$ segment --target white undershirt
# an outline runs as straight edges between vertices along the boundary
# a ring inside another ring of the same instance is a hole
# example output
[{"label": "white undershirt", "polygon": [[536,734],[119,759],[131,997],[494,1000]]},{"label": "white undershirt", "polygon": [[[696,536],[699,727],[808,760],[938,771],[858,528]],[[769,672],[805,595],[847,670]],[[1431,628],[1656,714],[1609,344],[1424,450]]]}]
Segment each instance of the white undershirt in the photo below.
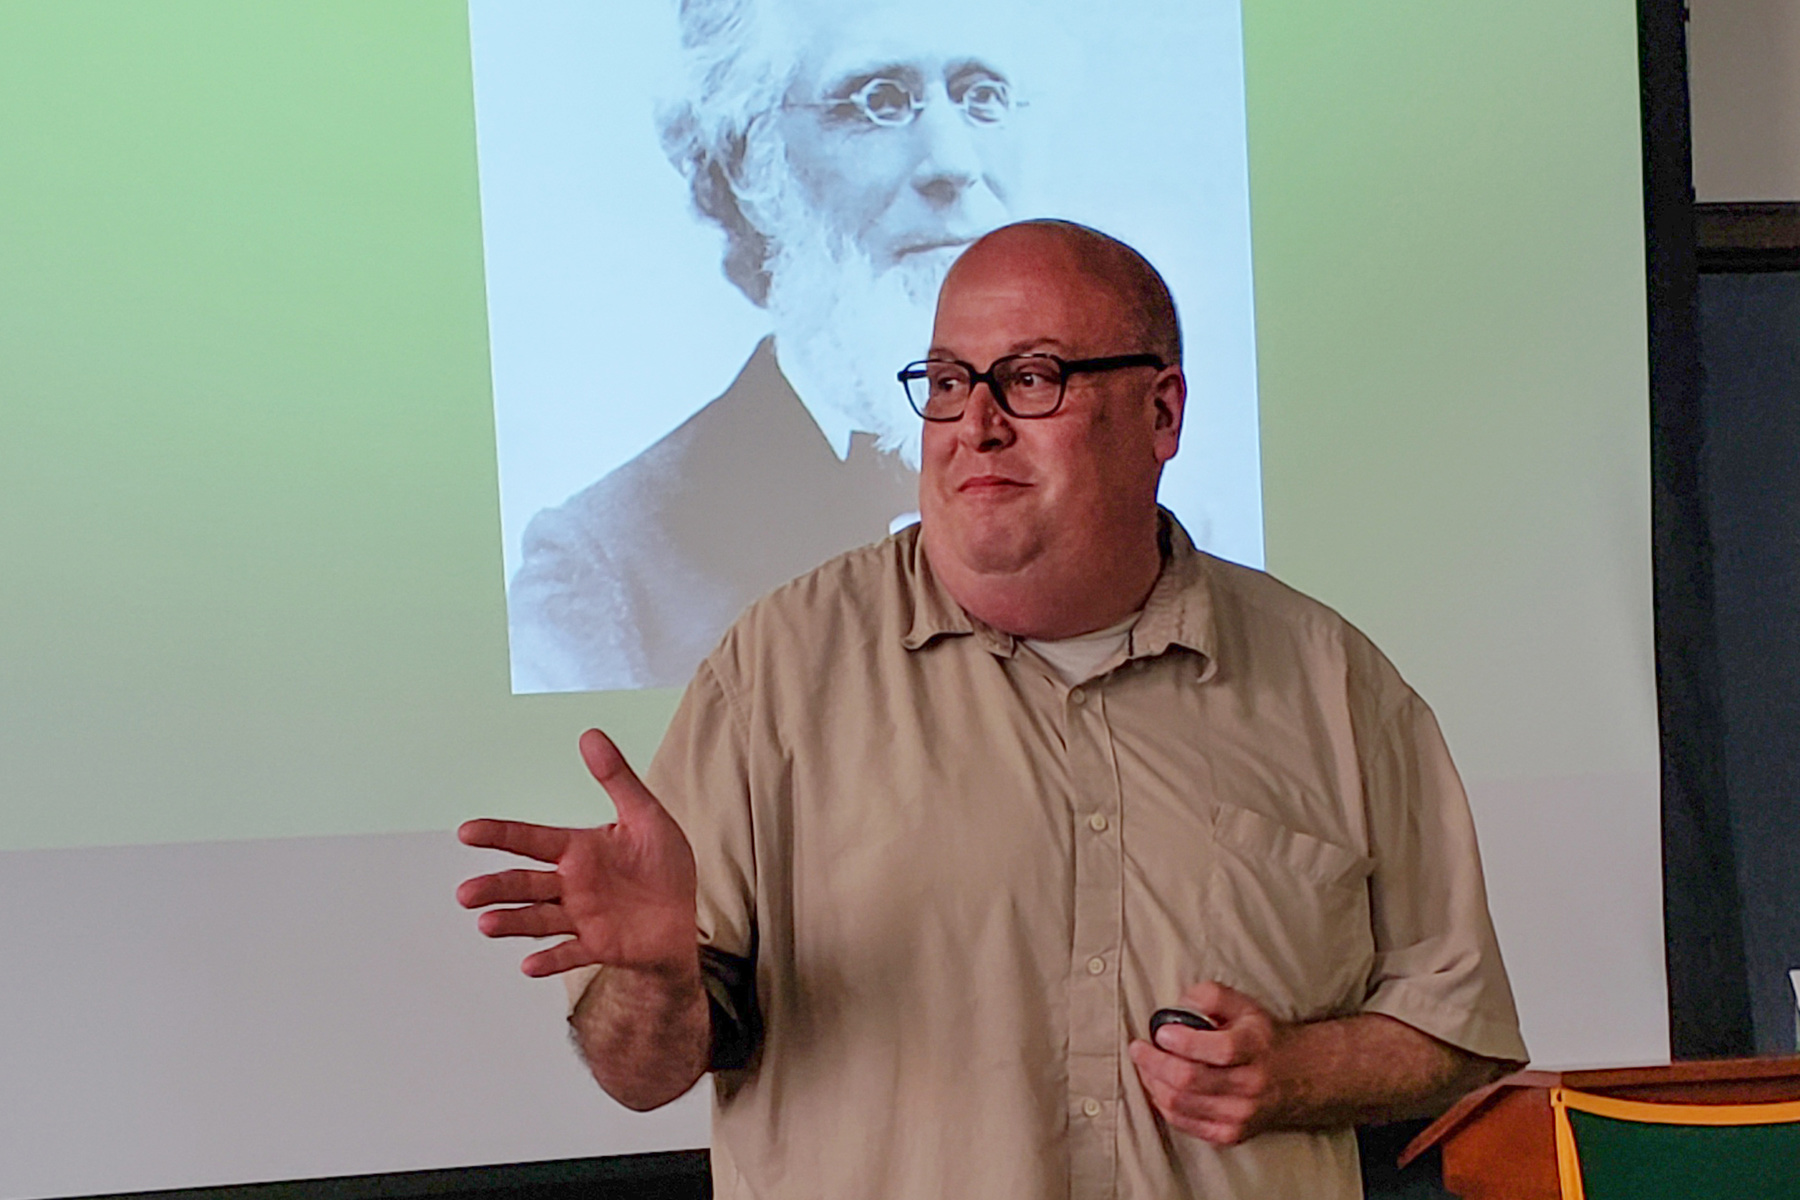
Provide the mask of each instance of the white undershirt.
[{"label": "white undershirt", "polygon": [[1023,639],[1024,644],[1051,666],[1067,685],[1072,687],[1093,677],[1101,667],[1123,651],[1128,643],[1131,631],[1142,611],[1132,614],[1119,623],[1097,631],[1058,640]]}]

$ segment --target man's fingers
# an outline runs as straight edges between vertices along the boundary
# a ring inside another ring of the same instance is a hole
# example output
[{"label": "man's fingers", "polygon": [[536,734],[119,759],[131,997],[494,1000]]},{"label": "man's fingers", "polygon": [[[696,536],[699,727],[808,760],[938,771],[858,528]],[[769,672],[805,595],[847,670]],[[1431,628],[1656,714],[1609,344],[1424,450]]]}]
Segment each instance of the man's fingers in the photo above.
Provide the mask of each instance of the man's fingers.
[{"label": "man's fingers", "polygon": [[1263,1012],[1261,1006],[1247,995],[1215,981],[1206,980],[1195,984],[1183,993],[1181,1006],[1211,1018],[1216,1024],[1223,1026],[1246,1015]]},{"label": "man's fingers", "polygon": [[1203,1115],[1202,1103],[1205,1097],[1187,1090],[1178,1082],[1171,1080],[1166,1072],[1145,1058],[1134,1055],[1140,1081],[1154,1106],[1165,1118],[1191,1120]]},{"label": "man's fingers", "polygon": [[1135,1040],[1130,1044],[1129,1054],[1146,1084],[1153,1082],[1174,1091],[1202,1093],[1226,1091],[1225,1073],[1219,1069],[1170,1053],[1149,1042]]},{"label": "man's fingers", "polygon": [[513,904],[560,899],[563,881],[556,872],[516,869],[470,878],[457,888],[457,900],[464,908],[475,908],[495,904]]},{"label": "man's fingers", "polygon": [[1148,1082],[1153,1080],[1174,1090],[1199,1096],[1245,1096],[1257,1090],[1260,1085],[1259,1071],[1253,1066],[1216,1066],[1170,1053],[1149,1042],[1134,1039],[1128,1051],[1142,1078]]},{"label": "man's fingers", "polygon": [[611,739],[598,729],[589,729],[582,734],[579,742],[580,752],[590,772],[606,791],[613,802],[621,824],[629,824],[653,811],[662,812],[661,805],[641,781]]},{"label": "man's fingers", "polygon": [[[1231,1067],[1253,1062],[1267,1053],[1273,1037],[1274,1019],[1257,1001],[1245,994],[1215,981],[1201,981],[1183,992],[1181,1005],[1211,1018],[1219,1028],[1217,1032],[1199,1032],[1196,1040],[1166,1041],[1159,1037],[1159,1044],[1196,1051],[1193,1058],[1217,1067]],[[1166,1025],[1161,1032],[1170,1032]]]},{"label": "man's fingers", "polygon": [[502,850],[549,863],[557,862],[568,845],[572,830],[523,822],[486,819],[466,821],[458,828],[458,837],[465,845]]},{"label": "man's fingers", "polygon": [[521,963],[521,970],[528,976],[543,977],[594,964],[597,960],[574,938],[527,956]]},{"label": "man's fingers", "polygon": [[1172,1127],[1215,1144],[1231,1144],[1243,1139],[1255,1107],[1250,1099],[1235,1094],[1230,1082],[1235,1072],[1221,1071],[1161,1053],[1150,1043],[1139,1041],[1131,1044],[1130,1052],[1140,1080],[1153,1106]]},{"label": "man's fingers", "polygon": [[575,933],[573,925],[564,909],[560,905],[542,903],[515,908],[489,910],[481,914],[477,923],[481,932],[490,937],[543,937]]},{"label": "man's fingers", "polygon": [[1219,1067],[1235,1065],[1239,1060],[1238,1052],[1229,1034],[1222,1031],[1203,1031],[1168,1022],[1159,1028],[1153,1038],[1153,1045],[1165,1051],[1188,1061]]}]

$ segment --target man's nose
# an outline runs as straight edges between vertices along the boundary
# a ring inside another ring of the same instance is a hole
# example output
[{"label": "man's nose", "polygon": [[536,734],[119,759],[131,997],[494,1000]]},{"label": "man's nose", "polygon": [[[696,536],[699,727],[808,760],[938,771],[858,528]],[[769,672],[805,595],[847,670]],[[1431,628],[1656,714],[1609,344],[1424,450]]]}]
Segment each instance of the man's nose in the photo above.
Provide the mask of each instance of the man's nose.
[{"label": "man's nose", "polygon": [[912,178],[912,185],[928,202],[938,207],[950,207],[982,177],[983,164],[975,139],[975,133],[959,106],[951,100],[946,90],[939,86],[915,120],[917,135],[923,143],[921,156]]},{"label": "man's nose", "polygon": [[1015,436],[1010,417],[999,404],[990,384],[983,380],[973,386],[958,424],[958,436],[969,448],[977,450],[995,450],[1011,443]]}]

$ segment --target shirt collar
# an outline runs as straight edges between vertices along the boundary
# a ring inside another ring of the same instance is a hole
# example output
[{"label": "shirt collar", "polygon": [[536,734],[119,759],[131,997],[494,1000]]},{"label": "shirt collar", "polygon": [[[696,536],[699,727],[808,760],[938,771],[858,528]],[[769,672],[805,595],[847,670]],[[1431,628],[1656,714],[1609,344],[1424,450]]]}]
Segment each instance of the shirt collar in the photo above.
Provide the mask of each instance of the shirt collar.
[{"label": "shirt collar", "polygon": [[[1131,635],[1128,659],[1155,657],[1178,645],[1205,658],[1201,679],[1209,678],[1215,671],[1216,627],[1206,555],[1194,548],[1190,537],[1170,512],[1159,507],[1159,540],[1164,564]],[[908,650],[917,650],[944,636],[968,635],[1000,657],[1011,657],[1017,649],[1017,639],[971,617],[957,604],[931,570],[917,525],[898,535],[911,540],[907,551],[912,597],[912,620],[902,642]]]},{"label": "shirt collar", "polygon": [[908,540],[907,561],[912,603],[912,622],[902,642],[908,650],[918,650],[943,637],[969,635],[985,648],[1002,657],[1011,657],[1017,649],[1016,639],[970,616],[950,595],[931,569],[924,548],[920,525],[914,524],[895,536]]},{"label": "shirt collar", "polygon": [[1186,531],[1169,511],[1159,507],[1159,539],[1164,564],[1132,632],[1128,659],[1159,656],[1175,645],[1196,653],[1206,661],[1200,678],[1210,678],[1216,669],[1217,634],[1208,556],[1194,547]]}]

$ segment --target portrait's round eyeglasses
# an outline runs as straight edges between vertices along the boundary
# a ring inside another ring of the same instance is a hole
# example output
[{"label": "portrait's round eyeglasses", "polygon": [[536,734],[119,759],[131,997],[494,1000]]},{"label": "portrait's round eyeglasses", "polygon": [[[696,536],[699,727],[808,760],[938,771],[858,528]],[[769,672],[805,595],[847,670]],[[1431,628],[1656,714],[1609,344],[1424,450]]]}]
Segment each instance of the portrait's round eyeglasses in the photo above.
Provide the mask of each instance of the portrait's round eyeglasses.
[{"label": "portrait's round eyeglasses", "polygon": [[[867,80],[849,94],[815,103],[786,103],[785,108],[852,113],[875,126],[894,128],[912,124],[930,102],[913,83],[892,76],[878,76]],[[973,125],[995,125],[1003,123],[1015,109],[1025,107],[1025,102],[1014,99],[1009,82],[995,75],[979,74],[968,78],[951,81],[948,88],[950,100]]]},{"label": "portrait's round eyeglasses", "polygon": [[911,363],[896,374],[914,410],[927,421],[948,422],[962,418],[976,384],[987,383],[1001,411],[1015,418],[1049,417],[1061,407],[1069,375],[1148,367],[1161,371],[1167,364],[1157,355],[1140,353],[1068,361],[1050,354],[1009,355],[995,360],[985,372],[961,360],[929,359]]}]

